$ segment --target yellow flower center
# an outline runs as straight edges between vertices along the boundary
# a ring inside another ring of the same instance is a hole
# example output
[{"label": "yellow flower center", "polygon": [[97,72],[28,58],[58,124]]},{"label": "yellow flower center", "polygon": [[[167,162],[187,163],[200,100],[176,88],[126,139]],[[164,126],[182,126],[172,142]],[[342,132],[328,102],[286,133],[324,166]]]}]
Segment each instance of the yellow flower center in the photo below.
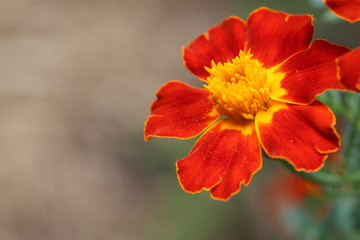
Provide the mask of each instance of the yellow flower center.
[{"label": "yellow flower center", "polygon": [[208,84],[204,86],[213,94],[211,100],[213,101],[218,112],[224,115],[232,116],[238,118],[254,119],[257,112],[262,109],[265,111],[270,100],[270,88],[267,83],[268,77],[268,70],[262,66],[262,63],[255,59],[252,59],[252,55],[250,51],[246,52],[240,51],[239,56],[223,64],[212,61],[211,68],[205,68],[211,74],[207,79]]}]

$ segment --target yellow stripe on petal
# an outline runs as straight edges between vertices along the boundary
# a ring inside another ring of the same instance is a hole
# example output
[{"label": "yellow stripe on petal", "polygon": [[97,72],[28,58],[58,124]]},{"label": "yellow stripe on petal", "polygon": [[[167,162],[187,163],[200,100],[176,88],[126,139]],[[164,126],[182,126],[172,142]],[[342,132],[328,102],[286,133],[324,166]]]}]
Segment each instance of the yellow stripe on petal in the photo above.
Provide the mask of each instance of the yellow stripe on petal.
[{"label": "yellow stripe on petal", "polygon": [[[302,171],[311,172],[319,170],[323,165],[328,153],[333,152],[338,150],[340,145],[339,136],[334,127],[335,119],[334,115],[326,105],[316,100],[309,105],[302,105],[275,103],[273,107],[269,108],[269,112],[258,114],[255,120],[257,134],[263,148],[268,155],[273,158],[280,158],[284,159],[293,166],[298,171]],[[284,105],[288,105],[284,109]]]},{"label": "yellow stripe on petal", "polygon": [[235,194],[240,191],[241,185],[247,186],[251,182],[252,176],[262,167],[262,157],[260,144],[254,128],[254,122],[251,120],[240,121],[233,118],[227,118],[221,120],[209,128],[199,139],[190,152],[188,156],[178,161],[176,165],[179,182],[184,190],[191,193],[196,193],[205,190],[211,190],[211,194],[212,198],[225,201]]},{"label": "yellow stripe on petal", "polygon": [[[335,59],[349,51],[347,48],[330,43],[324,40],[317,39],[311,47],[303,51],[297,53],[293,55],[280,64],[268,70],[268,71],[277,74],[275,75],[269,74],[268,79],[268,84],[271,91],[270,98],[278,101],[303,105],[306,105],[310,103],[320,94],[329,89],[343,89],[336,74]],[[357,64],[356,61],[352,61],[356,65]],[[357,69],[356,67],[351,69]]]},{"label": "yellow stripe on petal", "polygon": [[236,130],[241,131],[242,135],[246,136],[247,135],[251,135],[255,129],[254,126],[254,121],[245,119],[240,120],[229,117],[223,120],[222,119],[222,123],[220,126],[221,130],[225,130],[227,129],[232,130]]},{"label": "yellow stripe on petal", "polygon": [[271,94],[270,95],[271,99],[281,99],[281,97],[286,95],[288,93],[287,90],[281,87],[281,81],[285,78],[286,74],[286,73],[278,71],[278,67],[279,65],[276,66],[269,69],[268,70],[268,77],[267,82],[270,89]]},{"label": "yellow stripe on petal", "polygon": [[286,109],[288,106],[288,104],[273,100],[269,103],[270,107],[265,111],[259,111],[256,116],[255,121],[262,124],[270,124],[272,121],[274,113],[282,109]]}]

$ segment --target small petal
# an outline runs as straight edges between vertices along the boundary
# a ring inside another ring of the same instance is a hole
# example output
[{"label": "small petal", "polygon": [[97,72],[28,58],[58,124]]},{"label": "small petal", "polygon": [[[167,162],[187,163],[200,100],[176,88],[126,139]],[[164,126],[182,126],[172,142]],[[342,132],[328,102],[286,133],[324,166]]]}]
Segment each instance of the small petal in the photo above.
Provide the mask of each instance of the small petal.
[{"label": "small petal", "polygon": [[217,120],[221,115],[214,109],[214,105],[210,99],[210,92],[205,89],[200,89],[192,87],[179,81],[170,81],[160,88],[157,94],[157,99],[153,104],[151,108],[151,114],[145,124],[145,140],[148,140],[152,137],[160,137],[189,138],[196,136]]},{"label": "small petal", "polygon": [[211,67],[211,61],[214,59],[215,63],[222,62],[226,62],[234,58],[238,55],[240,50],[244,49],[244,47],[246,36],[245,24],[243,20],[237,17],[230,17],[226,19],[219,25],[212,28],[205,34],[201,35],[188,45],[190,46],[183,48],[183,57],[185,66],[202,80],[206,80],[209,74],[205,69],[205,67]]},{"label": "small petal", "polygon": [[247,23],[247,31],[248,35],[247,40],[247,49],[250,49],[255,58],[264,63],[264,67],[269,68],[280,63],[293,54],[308,48],[311,42],[313,35],[314,28],[312,24],[313,19],[311,15],[292,15],[277,11],[271,10],[267,8],[260,8],[252,12],[249,17]]},{"label": "small petal", "polygon": [[271,107],[266,111],[258,112],[255,119],[255,125],[261,143],[264,149],[271,158],[283,158],[292,165],[299,171],[315,171],[321,168],[328,153],[333,152],[339,149],[339,137],[334,127],[335,121],[334,115],[326,105],[316,100],[309,105],[296,105],[277,102],[273,101]]},{"label": "small petal", "polygon": [[302,104],[307,104],[313,101],[316,96],[329,89],[343,89],[343,87],[337,78],[336,71],[335,59],[340,56],[349,51],[347,48],[330,43],[324,40],[318,39],[314,43],[310,48],[294,55],[277,67],[275,68],[275,72],[281,72],[285,74],[284,78],[280,81],[271,83],[271,98],[281,101]]},{"label": "small petal", "polygon": [[205,190],[211,190],[211,194],[214,199],[227,200],[233,195],[240,191],[240,184],[248,185],[252,177],[261,167],[261,150],[259,142],[256,135],[253,121],[245,120],[241,122],[232,118],[227,118],[222,120],[210,128],[197,142],[191,151],[188,156],[177,162],[177,172],[180,183],[184,190],[191,193],[196,193]]},{"label": "small petal", "polygon": [[355,22],[360,20],[360,0],[324,0],[325,4],[329,7],[331,11],[341,18],[347,21],[351,22]]},{"label": "small petal", "polygon": [[360,66],[359,68],[360,60],[360,47],[357,48],[339,57],[336,61],[337,65],[338,75],[342,84],[348,89],[354,91],[360,92]]}]

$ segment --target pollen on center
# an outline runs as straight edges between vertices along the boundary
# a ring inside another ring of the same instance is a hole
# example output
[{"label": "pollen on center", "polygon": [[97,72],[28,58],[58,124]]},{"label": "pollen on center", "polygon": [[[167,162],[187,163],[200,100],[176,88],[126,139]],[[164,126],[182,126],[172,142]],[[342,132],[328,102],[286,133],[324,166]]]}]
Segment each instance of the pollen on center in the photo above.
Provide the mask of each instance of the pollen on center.
[{"label": "pollen on center", "polygon": [[204,86],[212,93],[211,100],[215,103],[216,110],[221,114],[238,118],[254,119],[257,112],[262,109],[265,111],[270,100],[270,89],[267,83],[268,73],[267,69],[263,67],[262,63],[257,60],[252,58],[252,54],[248,51],[246,52],[240,51],[239,55],[233,59],[225,63],[216,63],[212,60],[211,68],[206,68],[210,75],[207,79],[207,85]]}]

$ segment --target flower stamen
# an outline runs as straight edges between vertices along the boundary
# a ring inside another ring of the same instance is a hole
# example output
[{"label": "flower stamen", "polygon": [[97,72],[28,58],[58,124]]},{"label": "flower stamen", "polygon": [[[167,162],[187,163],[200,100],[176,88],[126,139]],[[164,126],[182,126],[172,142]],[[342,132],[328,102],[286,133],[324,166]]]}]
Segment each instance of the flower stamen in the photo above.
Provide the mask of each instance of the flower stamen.
[{"label": "flower stamen", "polygon": [[270,101],[270,89],[267,83],[267,69],[262,66],[262,63],[252,57],[250,50],[246,52],[240,51],[239,56],[225,63],[219,63],[211,62],[211,68],[204,67],[211,74],[207,79],[208,84],[204,86],[212,93],[212,100],[215,104],[216,109],[222,114],[239,118],[254,119],[256,114],[260,110],[266,110],[268,102]]}]

